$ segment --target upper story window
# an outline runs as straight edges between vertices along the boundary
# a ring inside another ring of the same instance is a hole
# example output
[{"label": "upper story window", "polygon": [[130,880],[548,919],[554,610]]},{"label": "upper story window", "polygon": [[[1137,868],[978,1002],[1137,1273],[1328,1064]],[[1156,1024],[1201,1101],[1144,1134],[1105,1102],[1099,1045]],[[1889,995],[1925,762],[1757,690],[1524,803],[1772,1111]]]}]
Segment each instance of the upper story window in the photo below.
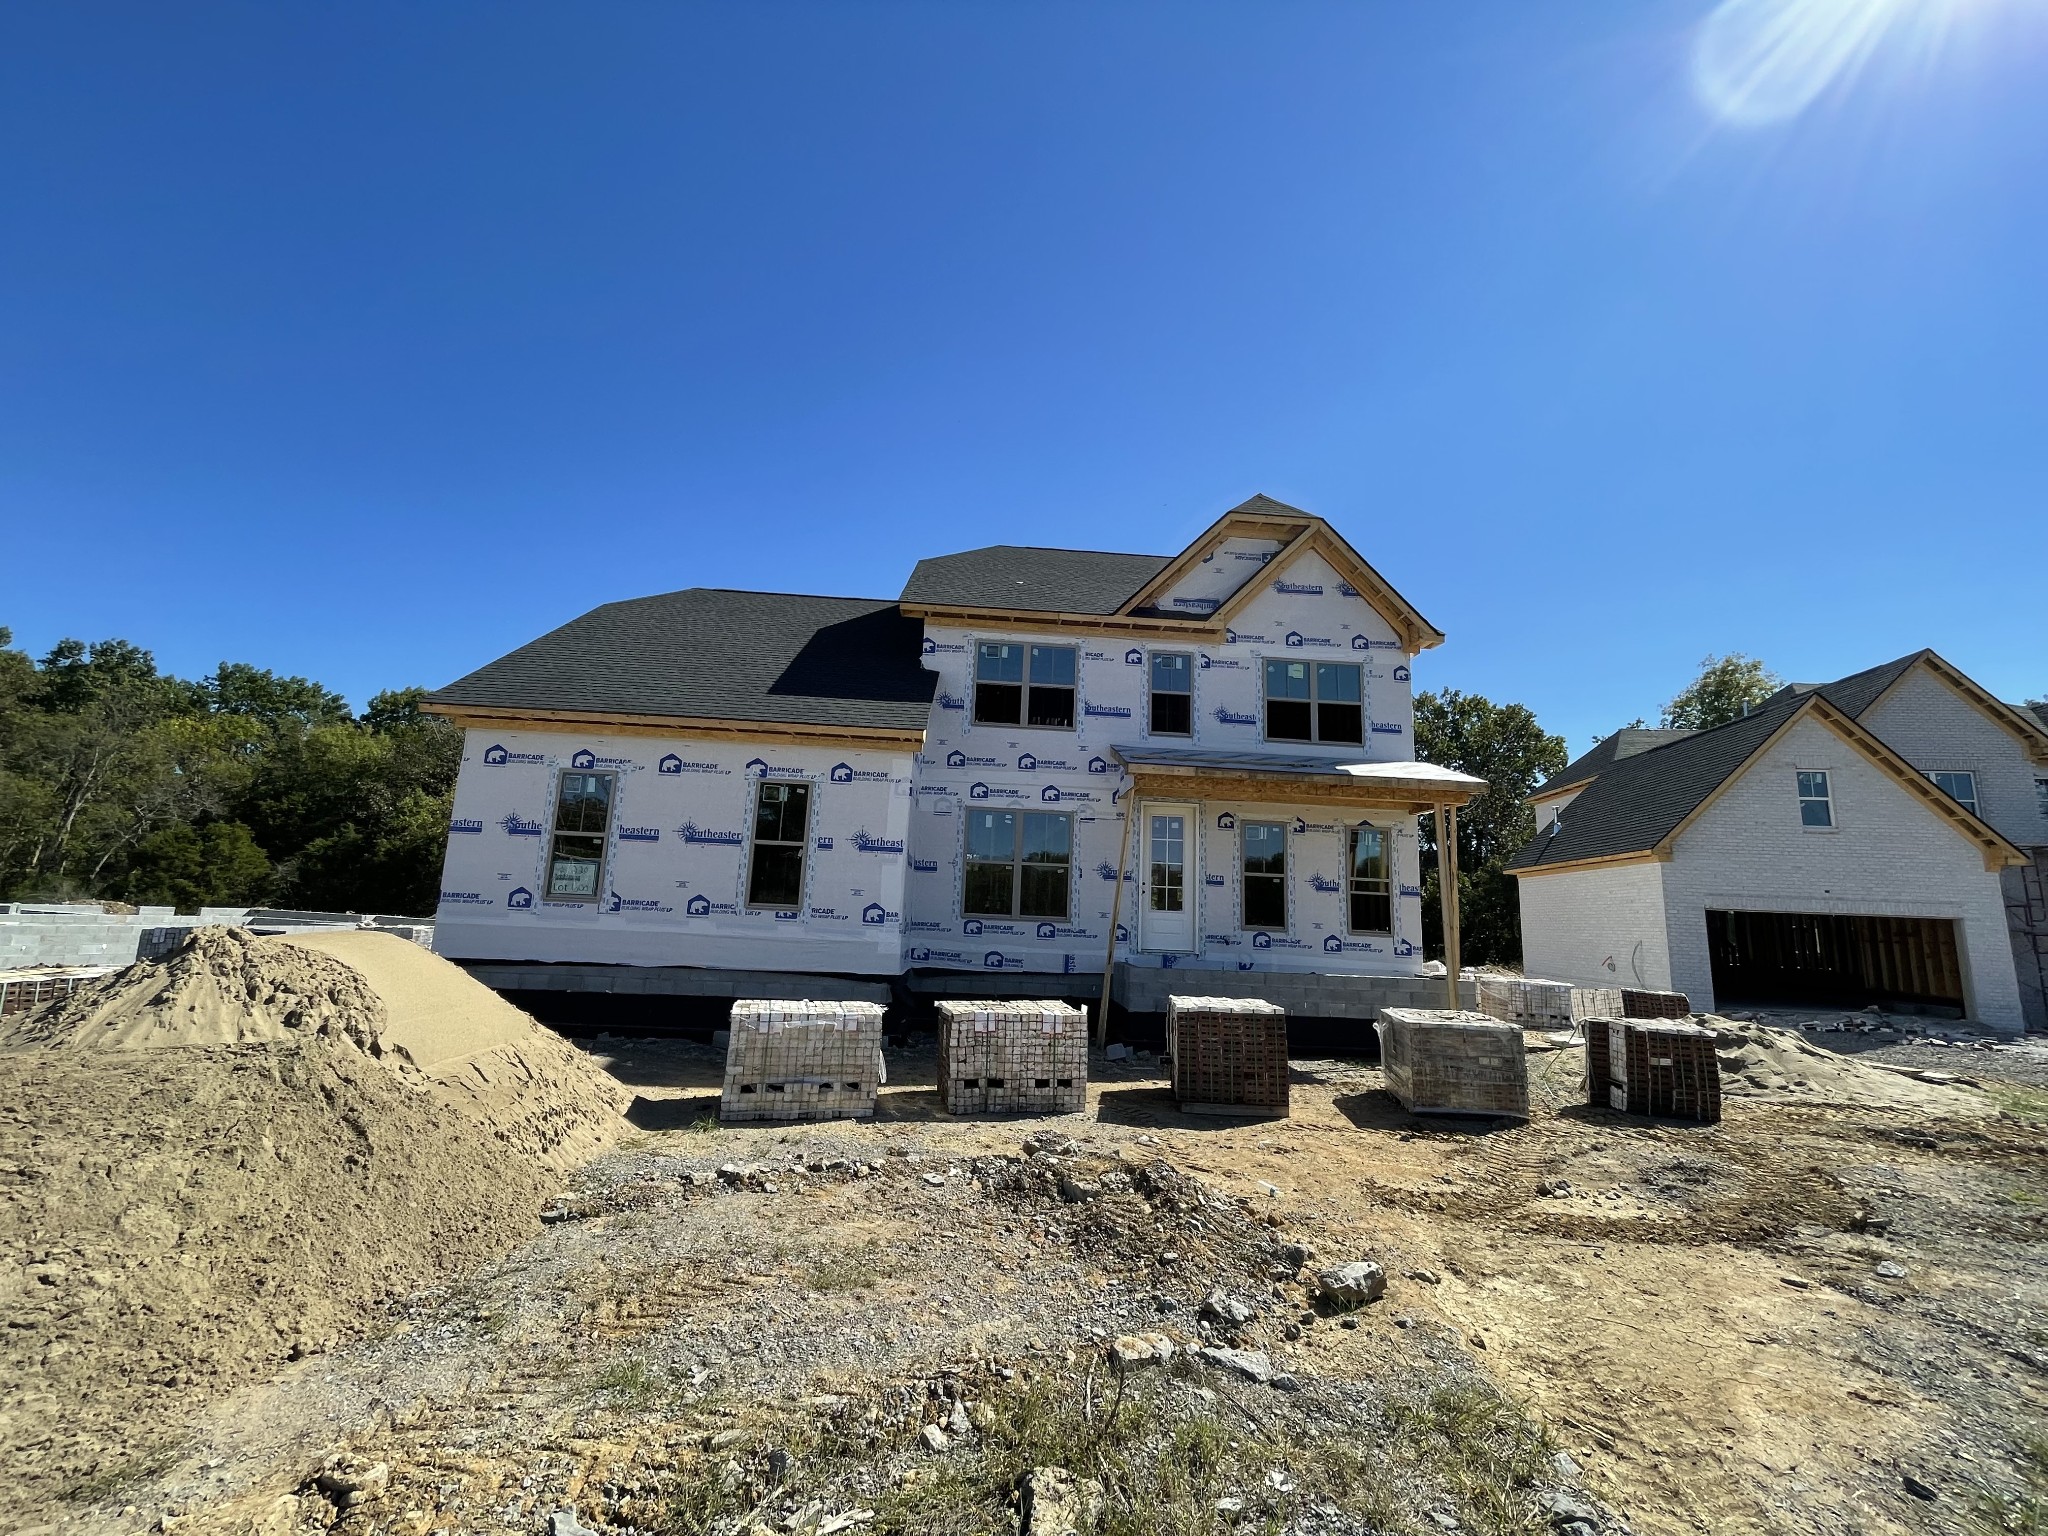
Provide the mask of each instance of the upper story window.
[{"label": "upper story window", "polygon": [[1815,770],[1798,770],[1797,785],[1802,826],[1809,828],[1832,828],[1834,824],[1829,776],[1828,772]]},{"label": "upper story window", "polygon": [[1927,772],[1926,777],[1963,806],[1974,814],[1979,814],[1979,808],[1974,773],[1969,771],[1950,771],[1938,770]]},{"label": "upper story window", "polygon": [[2034,782],[2037,796],[2037,807],[2043,819],[2048,819],[2048,777],[2036,777]]},{"label": "upper story window", "polygon": [[596,900],[602,889],[602,874],[616,778],[612,773],[565,772],[559,778],[545,889],[546,899],[571,901]]},{"label": "upper story window", "polygon": [[1192,735],[1191,689],[1192,685],[1191,655],[1185,653],[1154,653],[1150,658],[1149,727],[1152,735]]},{"label": "upper story window", "polygon": [[1363,740],[1363,715],[1360,667],[1356,664],[1268,659],[1264,664],[1266,731],[1268,740],[1360,744]]},{"label": "upper story window", "polygon": [[789,911],[802,903],[804,859],[807,842],[810,787],[807,783],[764,780],[758,785],[753,822],[747,905]]},{"label": "upper story window", "polygon": [[983,641],[977,645],[973,719],[980,724],[1008,724],[1071,730],[1075,723],[1076,653],[1075,647]]},{"label": "upper story window", "polygon": [[1349,862],[1348,923],[1352,933],[1391,933],[1392,904],[1387,836],[1381,829],[1362,824],[1351,829],[1349,836]]},{"label": "upper story window", "polygon": [[1069,916],[1072,854],[1072,818],[1062,813],[973,810],[968,813],[963,912],[968,915],[1065,920]]},{"label": "upper story window", "polygon": [[1243,926],[1247,929],[1287,929],[1286,886],[1286,826],[1281,823],[1247,823],[1242,825],[1242,898]]}]

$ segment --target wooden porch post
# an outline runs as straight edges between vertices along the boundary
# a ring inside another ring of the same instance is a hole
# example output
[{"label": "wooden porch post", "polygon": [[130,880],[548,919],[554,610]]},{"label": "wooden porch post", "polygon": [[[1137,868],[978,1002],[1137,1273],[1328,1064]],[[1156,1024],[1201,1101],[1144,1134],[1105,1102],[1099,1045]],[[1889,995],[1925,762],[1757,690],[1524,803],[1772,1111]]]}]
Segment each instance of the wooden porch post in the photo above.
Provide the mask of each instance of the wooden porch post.
[{"label": "wooden porch post", "polygon": [[1456,834],[1456,807],[1440,804],[1435,808],[1440,857],[1440,888],[1445,946],[1447,1008],[1456,1012],[1461,1006],[1459,983],[1461,969]]},{"label": "wooden porch post", "polygon": [[1095,1030],[1095,1044],[1099,1047],[1106,1045],[1116,938],[1120,914],[1124,867],[1127,860],[1132,821],[1135,817],[1136,786],[1134,780],[1129,793],[1114,886],[1098,1014]]}]

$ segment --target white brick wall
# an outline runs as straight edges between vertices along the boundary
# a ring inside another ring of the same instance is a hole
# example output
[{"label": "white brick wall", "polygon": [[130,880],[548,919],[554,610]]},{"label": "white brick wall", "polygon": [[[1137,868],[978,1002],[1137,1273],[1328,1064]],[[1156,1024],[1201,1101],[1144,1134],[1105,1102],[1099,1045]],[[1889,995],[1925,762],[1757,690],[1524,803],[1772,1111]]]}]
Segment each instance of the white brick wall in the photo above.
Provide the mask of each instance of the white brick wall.
[{"label": "white brick wall", "polygon": [[1519,878],[1525,973],[1531,976],[1583,985],[1618,985],[1664,990],[1672,986],[1661,863],[1648,862]]},{"label": "white brick wall", "polygon": [[1912,670],[1859,721],[1921,770],[1968,770],[1976,776],[1980,815],[2011,841],[2023,848],[2048,844],[2048,820],[2034,786],[2036,775],[2048,775],[2048,766],[2031,762],[2020,739],[1980,710],[1923,665]]},{"label": "white brick wall", "polygon": [[[1705,914],[1708,909],[1843,912],[1956,919],[1970,1015],[1987,1026],[2015,1030],[2023,1027],[1998,873],[1986,870],[1978,850],[1935,812],[1825,725],[1804,719],[1745,772],[1676,843],[1673,862],[1662,866],[1673,984],[1702,1008],[1713,1000]],[[1837,828],[1814,832],[1801,826],[1795,776],[1798,769],[1829,771]]]}]

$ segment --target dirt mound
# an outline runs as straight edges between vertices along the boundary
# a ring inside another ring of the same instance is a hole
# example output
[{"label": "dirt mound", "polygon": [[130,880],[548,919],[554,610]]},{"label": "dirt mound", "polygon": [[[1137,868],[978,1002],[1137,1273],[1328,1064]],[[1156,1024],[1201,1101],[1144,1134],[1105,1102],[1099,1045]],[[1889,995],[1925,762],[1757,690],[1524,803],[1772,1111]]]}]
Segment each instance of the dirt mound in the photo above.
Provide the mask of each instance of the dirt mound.
[{"label": "dirt mound", "polygon": [[1724,1092],[1736,1096],[1804,1099],[1816,1103],[1903,1110],[1934,1117],[1971,1118],[1996,1114],[1996,1106],[1982,1093],[1969,1088],[1919,1081],[1912,1075],[1831,1052],[1795,1032],[1704,1014],[1695,1020],[1715,1030]]},{"label": "dirt mound", "polygon": [[337,950],[205,929],[171,958],[132,966],[30,1016],[0,1041],[0,1315],[0,1463],[0,1528],[32,1512],[46,1519],[173,1448],[207,1399],[342,1336],[378,1327],[382,1302],[454,1280],[530,1238],[563,1173],[616,1134],[626,1096],[609,1074],[443,960],[391,936],[341,934]]},{"label": "dirt mound", "polygon": [[107,1050],[277,1042],[299,1037],[341,1037],[373,1055],[380,1054],[385,1007],[365,975],[329,956],[267,942],[237,928],[198,928],[180,949],[162,960],[140,962],[90,982],[43,1009],[18,1018],[0,1038],[0,1047],[33,1046]]}]

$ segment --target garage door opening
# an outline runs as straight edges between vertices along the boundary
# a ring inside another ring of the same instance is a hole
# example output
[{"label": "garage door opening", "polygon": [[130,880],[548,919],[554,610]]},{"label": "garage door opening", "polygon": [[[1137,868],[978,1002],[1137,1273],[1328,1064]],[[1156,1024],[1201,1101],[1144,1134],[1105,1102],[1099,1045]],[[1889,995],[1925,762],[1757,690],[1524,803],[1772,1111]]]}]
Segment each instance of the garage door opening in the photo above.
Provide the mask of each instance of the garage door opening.
[{"label": "garage door opening", "polygon": [[1719,1005],[1747,1004],[1859,1009],[1874,1004],[1897,1011],[1961,1018],[1965,1000],[1954,920],[1881,916],[1710,910],[1706,913],[1715,997]]}]

